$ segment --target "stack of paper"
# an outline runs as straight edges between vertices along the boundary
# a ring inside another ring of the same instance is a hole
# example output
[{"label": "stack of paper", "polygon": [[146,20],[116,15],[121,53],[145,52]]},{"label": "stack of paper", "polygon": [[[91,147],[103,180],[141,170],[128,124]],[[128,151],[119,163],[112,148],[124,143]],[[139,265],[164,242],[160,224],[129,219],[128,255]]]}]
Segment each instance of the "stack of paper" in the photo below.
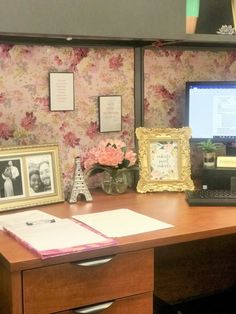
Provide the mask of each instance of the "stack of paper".
[{"label": "stack of paper", "polygon": [[72,253],[91,250],[106,246],[114,245],[117,244],[115,240],[102,235],[94,231],[80,223],[70,219],[62,219],[58,221],[53,220],[43,221],[41,220],[37,222],[5,226],[2,228],[4,230],[22,244],[35,252],[42,258],[47,258]]},{"label": "stack of paper", "polygon": [[82,222],[104,234],[109,237],[119,237],[137,234],[140,233],[154,231],[163,229],[173,227],[173,225],[161,221],[145,215],[141,214],[129,209],[123,208],[125,209],[117,209],[95,213],[88,214],[82,215],[76,215],[72,217]]},{"label": "stack of paper", "polygon": [[47,258],[60,255],[95,249],[106,246],[116,245],[117,241],[113,238],[153,231],[173,227],[173,225],[158,220],[153,218],[128,209],[117,209],[102,212],[73,216],[74,219],[60,219],[56,217],[37,210],[33,211],[29,211],[13,214],[0,216],[0,227],[9,234],[24,245],[34,251],[42,258]]},{"label": "stack of paper", "polygon": [[61,219],[55,216],[51,215],[39,210],[27,210],[29,211],[24,211],[16,213],[12,213],[8,214],[0,215],[0,230],[3,230],[4,225],[5,226],[14,226],[24,224],[28,222],[29,223],[48,221],[53,220],[57,221],[61,220]]}]

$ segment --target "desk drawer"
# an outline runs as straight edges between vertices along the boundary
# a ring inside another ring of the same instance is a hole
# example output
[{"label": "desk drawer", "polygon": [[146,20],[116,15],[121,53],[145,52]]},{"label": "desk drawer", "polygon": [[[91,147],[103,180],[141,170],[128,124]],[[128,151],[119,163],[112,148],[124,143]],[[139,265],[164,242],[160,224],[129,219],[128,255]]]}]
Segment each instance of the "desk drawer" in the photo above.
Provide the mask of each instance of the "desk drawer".
[{"label": "desk drawer", "polygon": [[42,314],[58,312],[65,310],[103,302],[146,292],[153,292],[153,264],[154,260],[153,255],[153,249],[147,250],[115,255],[109,262],[94,266],[81,266],[74,263],[68,263],[56,265],[25,271],[23,273],[23,290],[24,314],[30,314],[35,313]]},{"label": "desk drawer", "polygon": [[[94,305],[94,312],[92,309],[92,305],[90,308],[91,312],[89,313],[110,314],[129,314],[133,313],[138,314],[152,314],[153,312],[153,294],[154,293],[150,292],[148,293],[142,294],[130,297],[120,299],[113,301],[111,305],[108,303],[104,303],[100,305],[101,309],[102,307],[106,308],[100,311],[96,309]],[[54,313],[55,314],[79,314],[86,313],[83,311],[87,308],[79,308],[81,309],[77,309],[60,312]]]}]

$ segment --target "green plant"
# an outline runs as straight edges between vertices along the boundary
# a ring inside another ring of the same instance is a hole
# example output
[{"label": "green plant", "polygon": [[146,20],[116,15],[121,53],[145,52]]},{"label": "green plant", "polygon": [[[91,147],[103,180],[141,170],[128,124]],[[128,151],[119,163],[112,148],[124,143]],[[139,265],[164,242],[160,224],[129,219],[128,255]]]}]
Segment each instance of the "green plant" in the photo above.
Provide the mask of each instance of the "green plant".
[{"label": "green plant", "polygon": [[198,143],[197,145],[202,151],[207,153],[214,152],[217,150],[218,144],[211,141],[213,140],[210,139],[208,139],[204,141]]}]

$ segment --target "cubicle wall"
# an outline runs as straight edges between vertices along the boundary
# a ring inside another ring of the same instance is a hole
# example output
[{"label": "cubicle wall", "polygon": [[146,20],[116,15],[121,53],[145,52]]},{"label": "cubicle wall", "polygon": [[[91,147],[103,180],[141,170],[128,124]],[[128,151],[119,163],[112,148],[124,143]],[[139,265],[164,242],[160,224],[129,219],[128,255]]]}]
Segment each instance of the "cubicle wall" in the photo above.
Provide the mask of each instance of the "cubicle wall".
[{"label": "cubicle wall", "polygon": [[30,34],[33,36],[40,35],[46,35],[50,37],[57,36],[71,36],[91,38],[97,37],[98,38],[146,39],[169,38],[182,38],[184,33],[185,25],[185,0],[177,0],[179,1],[167,0],[163,1],[157,0],[130,0],[98,0],[100,1],[89,0],[5,0],[0,1],[0,33],[17,34],[15,35]]},{"label": "cubicle wall", "polygon": [[[129,147],[133,148],[135,144],[134,131],[134,48],[102,48],[21,44],[23,45],[5,44],[0,44],[0,144],[4,146],[33,144],[53,142],[59,142],[64,183],[65,187],[71,184],[73,174],[74,158],[96,144],[101,138],[119,138],[125,141]],[[165,48],[149,48],[144,51],[144,127],[178,127],[182,125],[182,118],[184,103],[184,96],[185,80],[229,80],[234,79],[236,72],[235,51],[197,50]],[[49,72],[74,71],[75,111],[61,112],[51,112],[49,108],[49,83],[48,78]],[[102,95],[122,95],[122,132],[99,133],[98,104],[98,98]],[[197,151],[193,150],[191,157],[195,159],[192,166],[193,173],[198,173],[201,158],[195,158]]]}]

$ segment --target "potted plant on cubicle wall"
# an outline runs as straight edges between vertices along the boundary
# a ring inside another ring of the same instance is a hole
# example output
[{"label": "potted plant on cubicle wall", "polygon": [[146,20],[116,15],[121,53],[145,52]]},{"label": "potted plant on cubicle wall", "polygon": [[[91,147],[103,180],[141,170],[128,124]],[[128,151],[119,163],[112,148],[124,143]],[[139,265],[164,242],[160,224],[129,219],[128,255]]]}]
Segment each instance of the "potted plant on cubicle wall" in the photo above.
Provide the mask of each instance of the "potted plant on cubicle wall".
[{"label": "potted plant on cubicle wall", "polygon": [[211,141],[213,140],[210,139],[208,139],[204,141],[198,143],[198,146],[201,150],[203,154],[203,167],[206,168],[211,168],[215,167],[216,153],[217,147],[218,149],[218,144]]}]

